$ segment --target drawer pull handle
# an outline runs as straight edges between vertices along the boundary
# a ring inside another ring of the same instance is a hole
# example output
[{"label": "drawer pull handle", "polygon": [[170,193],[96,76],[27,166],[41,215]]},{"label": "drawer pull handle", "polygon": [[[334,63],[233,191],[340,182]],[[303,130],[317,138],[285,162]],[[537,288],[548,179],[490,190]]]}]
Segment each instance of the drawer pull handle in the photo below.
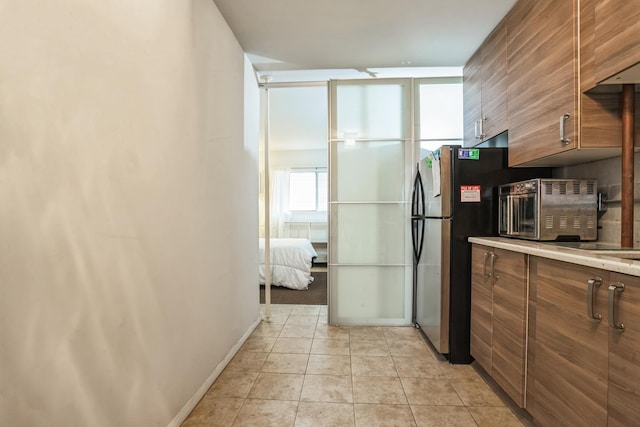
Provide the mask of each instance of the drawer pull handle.
[{"label": "drawer pull handle", "polygon": [[602,286],[602,279],[598,277],[598,278],[588,280],[587,301],[587,312],[589,317],[597,320],[601,320],[602,316],[598,313],[594,313],[593,306],[594,297],[594,293],[598,287]]},{"label": "drawer pull handle", "polygon": [[616,321],[615,314],[615,297],[616,291],[622,293],[625,287],[623,283],[619,282],[609,286],[608,289],[608,316],[609,326],[622,332],[625,328],[624,324]]}]

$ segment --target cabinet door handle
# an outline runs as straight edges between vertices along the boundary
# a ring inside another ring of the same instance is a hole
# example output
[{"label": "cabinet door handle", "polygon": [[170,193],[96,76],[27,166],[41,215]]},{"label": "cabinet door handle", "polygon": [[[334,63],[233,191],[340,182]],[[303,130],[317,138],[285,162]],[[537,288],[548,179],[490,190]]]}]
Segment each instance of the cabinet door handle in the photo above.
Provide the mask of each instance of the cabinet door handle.
[{"label": "cabinet door handle", "polygon": [[625,285],[619,281],[618,283],[610,285],[608,288],[608,318],[609,326],[616,329],[620,331],[624,331],[625,327],[623,323],[617,322],[615,316],[615,297],[616,291],[620,293],[624,292]]},{"label": "cabinet door handle", "polygon": [[492,252],[491,254],[490,261],[490,268],[491,268],[490,272],[490,276],[493,277],[495,278],[493,279],[497,279],[500,277],[495,274],[495,268],[494,270],[495,264],[495,260],[497,257],[497,255],[496,254]]},{"label": "cabinet door handle", "polygon": [[481,119],[479,119],[479,139],[483,140],[486,136],[486,134],[484,132],[484,122],[486,119],[485,117],[481,117]]},{"label": "cabinet door handle", "polygon": [[560,117],[560,123],[559,121],[560,127],[560,140],[563,144],[568,145],[571,141],[571,139],[565,137],[565,123],[570,117],[570,113],[566,113],[561,116]]},{"label": "cabinet door handle", "polygon": [[593,307],[594,295],[595,290],[602,285],[602,279],[598,277],[594,279],[589,279],[587,282],[588,286],[587,295],[587,312],[589,317],[597,320],[601,320],[602,316],[598,313],[594,313]]},{"label": "cabinet door handle", "polygon": [[483,275],[485,276],[489,276],[489,277],[491,276],[487,274],[487,259],[489,254],[488,252],[484,252],[483,270]]}]

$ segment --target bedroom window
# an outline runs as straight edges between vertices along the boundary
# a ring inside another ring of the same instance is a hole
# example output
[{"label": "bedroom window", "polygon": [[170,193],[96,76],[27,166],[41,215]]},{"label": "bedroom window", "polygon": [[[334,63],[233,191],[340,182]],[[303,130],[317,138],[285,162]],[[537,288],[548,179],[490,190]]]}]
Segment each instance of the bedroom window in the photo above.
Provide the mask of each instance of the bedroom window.
[{"label": "bedroom window", "polygon": [[328,179],[326,170],[298,170],[289,172],[289,211],[327,211],[327,187]]}]

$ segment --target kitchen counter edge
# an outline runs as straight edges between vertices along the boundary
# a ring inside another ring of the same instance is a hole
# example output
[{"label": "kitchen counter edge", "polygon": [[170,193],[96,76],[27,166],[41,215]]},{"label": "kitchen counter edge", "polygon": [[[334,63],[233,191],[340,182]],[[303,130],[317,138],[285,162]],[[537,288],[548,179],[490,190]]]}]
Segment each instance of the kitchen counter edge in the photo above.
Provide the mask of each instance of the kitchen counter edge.
[{"label": "kitchen counter edge", "polygon": [[469,237],[468,242],[522,253],[530,255],[562,261],[585,266],[592,267],[628,275],[640,277],[640,261],[637,261],[615,257],[615,255],[607,255],[595,254],[583,249],[578,249],[555,246],[550,242],[542,242],[512,239],[501,237]]}]

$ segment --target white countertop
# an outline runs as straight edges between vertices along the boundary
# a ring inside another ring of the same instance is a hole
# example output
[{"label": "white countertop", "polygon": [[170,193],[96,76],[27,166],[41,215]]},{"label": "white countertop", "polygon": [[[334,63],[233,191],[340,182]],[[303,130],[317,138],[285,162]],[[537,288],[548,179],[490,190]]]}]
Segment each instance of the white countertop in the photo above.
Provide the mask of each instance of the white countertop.
[{"label": "white countertop", "polygon": [[[640,277],[640,261],[636,261],[617,257],[614,255],[617,253],[622,256],[627,255],[635,251],[613,251],[608,255],[597,254],[585,249],[579,249],[557,245],[552,242],[541,242],[500,237],[469,237],[469,242],[517,252],[525,253],[530,255],[558,260],[572,263]],[[640,254],[640,250],[636,252]]]}]

